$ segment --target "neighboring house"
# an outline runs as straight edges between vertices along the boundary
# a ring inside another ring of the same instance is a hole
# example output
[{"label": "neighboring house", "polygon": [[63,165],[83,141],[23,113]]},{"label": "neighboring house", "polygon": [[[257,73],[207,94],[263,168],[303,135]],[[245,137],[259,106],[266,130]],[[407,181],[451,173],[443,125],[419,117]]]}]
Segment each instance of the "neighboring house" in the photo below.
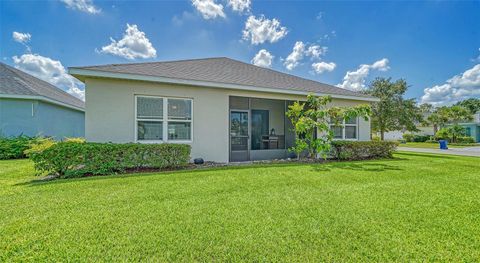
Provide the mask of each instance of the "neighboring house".
[{"label": "neighboring house", "polygon": [[433,126],[423,126],[419,123],[416,128],[420,131],[414,132],[406,131],[399,130],[387,132],[384,135],[384,139],[387,140],[402,140],[405,133],[410,134],[420,135],[433,136],[434,134],[434,130]]},{"label": "neighboring house", "polygon": [[[122,64],[70,68],[69,73],[86,84],[86,140],[96,142],[186,143],[192,146],[192,158],[201,157],[208,161],[227,162],[281,158],[286,158],[288,148],[294,145],[295,136],[290,121],[284,116],[288,105],[294,101],[304,100],[309,93],[332,96],[334,106],[351,106],[379,100],[362,94],[234,60],[227,58],[209,58],[189,60],[165,62]],[[370,141],[370,122],[359,118],[347,122],[343,128],[334,130],[337,139]]]},{"label": "neighboring house", "polygon": [[61,140],[65,137],[84,137],[84,102],[58,88],[46,82],[32,76],[24,72],[4,64],[0,62],[0,136],[4,136],[8,137],[21,135],[34,136],[50,136]]},{"label": "neighboring house", "polygon": [[480,141],[480,112],[477,112],[474,116],[474,118],[472,122],[466,123],[459,123],[460,126],[464,127],[466,131],[466,135],[474,138],[475,140],[475,142],[479,143]]}]

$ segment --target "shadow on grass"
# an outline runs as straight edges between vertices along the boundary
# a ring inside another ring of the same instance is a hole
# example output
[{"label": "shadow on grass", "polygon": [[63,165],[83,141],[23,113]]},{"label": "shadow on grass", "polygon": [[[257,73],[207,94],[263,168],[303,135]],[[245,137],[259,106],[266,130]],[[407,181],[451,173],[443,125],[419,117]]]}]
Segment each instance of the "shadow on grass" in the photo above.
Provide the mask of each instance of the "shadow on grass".
[{"label": "shadow on grass", "polygon": [[[331,164],[323,165],[312,166],[313,170],[318,172],[323,171],[330,171],[334,169],[343,169],[357,171],[364,171],[377,172],[393,170],[404,170],[397,166],[383,163],[365,163],[339,162],[340,163],[335,163]],[[393,162],[396,159],[392,159]]]},{"label": "shadow on grass", "polygon": [[454,159],[459,156],[452,155],[440,154],[420,153],[403,151],[401,152],[397,152],[394,154],[399,155],[409,156],[420,157],[430,158],[441,159]]},{"label": "shadow on grass", "polygon": [[282,167],[310,166],[316,171],[329,171],[333,169],[344,169],[362,171],[374,171],[401,170],[396,166],[378,162],[404,161],[409,159],[396,157],[395,158],[358,161],[327,161],[315,163],[303,162],[273,163],[254,163],[202,168],[193,169],[171,170],[131,173],[119,174],[103,175],[63,179],[48,179],[42,178],[16,184],[18,186],[24,185],[33,186],[40,186],[50,184],[58,184],[94,181],[116,179],[127,179],[132,177],[141,178],[151,176],[167,176],[175,174],[188,174],[192,177],[211,172],[232,170],[232,171],[256,168],[267,169],[274,169]]}]

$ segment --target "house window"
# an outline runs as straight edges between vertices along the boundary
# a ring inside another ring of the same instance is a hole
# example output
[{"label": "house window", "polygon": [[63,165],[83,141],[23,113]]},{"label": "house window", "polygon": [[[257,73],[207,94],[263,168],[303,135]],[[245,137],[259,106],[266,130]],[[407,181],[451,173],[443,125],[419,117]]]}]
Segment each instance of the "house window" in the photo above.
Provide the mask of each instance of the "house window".
[{"label": "house window", "polygon": [[136,141],[157,142],[164,141],[179,142],[188,142],[192,140],[192,120],[192,100],[190,99],[169,98],[146,96],[136,96]]},{"label": "house window", "polygon": [[340,122],[339,124],[332,123],[331,122],[330,127],[333,133],[333,138],[339,140],[357,140],[358,138],[358,118],[352,118]]}]

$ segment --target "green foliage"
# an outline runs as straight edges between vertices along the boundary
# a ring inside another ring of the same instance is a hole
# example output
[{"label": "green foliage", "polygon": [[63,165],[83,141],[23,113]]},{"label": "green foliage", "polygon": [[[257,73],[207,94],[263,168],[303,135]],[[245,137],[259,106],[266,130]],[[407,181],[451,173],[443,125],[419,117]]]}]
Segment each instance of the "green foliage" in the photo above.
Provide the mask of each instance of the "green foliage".
[{"label": "green foliage", "polygon": [[28,149],[31,143],[37,140],[37,138],[27,137],[29,136],[20,135],[22,136],[6,138],[0,137],[0,160],[26,158],[24,151]]},{"label": "green foliage", "polygon": [[299,158],[302,152],[307,151],[309,158],[316,158],[319,154],[325,159],[331,148],[331,142],[333,139],[333,133],[330,128],[330,122],[340,127],[344,120],[352,118],[362,117],[367,120],[371,112],[370,106],[365,104],[352,107],[329,107],[328,105],[332,100],[330,96],[319,97],[309,94],[306,102],[295,102],[288,107],[287,116],[291,121],[294,127],[294,131],[296,135],[295,144],[290,150],[295,152]]},{"label": "green foliage", "polygon": [[430,139],[430,136],[426,135],[422,135],[407,133],[406,133],[402,135],[403,139],[407,142],[424,142]]},{"label": "green foliage", "polygon": [[438,127],[442,127],[450,123],[452,123],[456,125],[460,122],[465,121],[469,121],[473,119],[472,115],[468,109],[462,106],[453,106],[449,107],[445,106],[436,108],[428,117],[424,124],[427,125],[432,125],[434,128],[434,132],[436,136]]},{"label": "green foliage", "polygon": [[89,175],[102,175],[116,173],[121,173],[127,170],[155,168],[154,169],[178,168],[187,165],[190,159],[190,146],[185,144],[134,144],[92,143],[70,142],[60,142],[46,148],[42,151],[30,152],[30,158],[35,164],[35,168],[38,175],[48,173],[58,175],[65,178],[70,177],[77,177]]},{"label": "green foliage", "polygon": [[405,141],[408,142],[413,142],[414,135],[410,133],[404,133],[402,136]]},{"label": "green foliage", "polygon": [[458,106],[461,106],[467,109],[468,109],[471,114],[474,114],[480,111],[480,98],[470,98],[459,102],[454,105]]},{"label": "green foliage", "polygon": [[29,147],[29,148],[24,151],[25,156],[30,157],[31,155],[40,153],[45,150],[56,144],[57,142],[51,138],[39,138],[35,140],[30,142]]},{"label": "green foliage", "polygon": [[475,143],[475,139],[473,137],[469,136],[459,136],[457,139],[457,143],[464,144],[471,144]]},{"label": "green foliage", "polygon": [[399,143],[392,141],[333,141],[331,154],[332,158],[342,160],[358,160],[380,158],[391,158]]},{"label": "green foliage", "polygon": [[404,99],[403,97],[408,88],[406,81],[402,79],[392,82],[390,78],[376,78],[369,86],[365,93],[380,99],[380,101],[372,104],[372,130],[375,132],[380,132],[382,141],[383,140],[385,132],[397,130],[418,131],[416,124],[423,120],[422,111],[416,104],[415,99]]},{"label": "green foliage", "polygon": [[447,127],[443,128],[436,133],[435,138],[438,140],[442,139],[454,143],[460,143],[458,140],[459,137],[465,137],[466,133],[466,129],[464,127],[457,125]]}]

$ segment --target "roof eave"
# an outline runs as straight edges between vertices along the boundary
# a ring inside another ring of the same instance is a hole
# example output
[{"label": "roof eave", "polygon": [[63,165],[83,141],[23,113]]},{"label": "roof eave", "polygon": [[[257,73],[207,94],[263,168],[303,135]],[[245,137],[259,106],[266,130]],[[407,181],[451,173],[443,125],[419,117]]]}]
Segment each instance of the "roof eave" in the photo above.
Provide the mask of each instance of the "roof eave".
[{"label": "roof eave", "polygon": [[296,95],[303,95],[314,94],[318,96],[323,96],[328,95],[333,98],[363,101],[376,102],[381,101],[377,98],[335,94],[321,93],[316,93],[304,91],[290,90],[281,90],[273,88],[269,88],[250,86],[234,84],[204,81],[180,79],[163,77],[152,76],[135,74],[111,72],[94,70],[79,68],[72,68],[74,67],[68,69],[69,74],[84,82],[87,77],[123,79],[143,81],[163,83],[180,84],[205,87],[230,89],[239,90],[255,91]]},{"label": "roof eave", "polygon": [[33,95],[29,95],[9,94],[0,94],[0,98],[18,99],[33,100],[37,100],[53,104],[64,107],[83,112],[85,112],[85,109],[83,108],[68,104],[51,99],[43,96]]}]

